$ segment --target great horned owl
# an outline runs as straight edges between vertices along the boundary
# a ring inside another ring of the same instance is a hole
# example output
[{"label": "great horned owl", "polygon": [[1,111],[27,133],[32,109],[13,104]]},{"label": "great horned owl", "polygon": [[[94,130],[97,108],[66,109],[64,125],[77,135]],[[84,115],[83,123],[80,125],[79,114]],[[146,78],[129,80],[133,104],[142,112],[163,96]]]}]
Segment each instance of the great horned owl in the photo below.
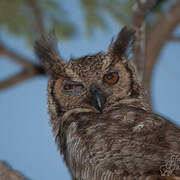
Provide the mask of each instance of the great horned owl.
[{"label": "great horned owl", "polygon": [[[161,167],[165,164],[172,154],[179,156],[180,150],[180,129],[164,118],[152,112],[150,106],[146,101],[144,90],[138,82],[136,76],[135,70],[126,57],[126,51],[134,33],[126,28],[122,28],[116,39],[110,46],[106,53],[101,53],[76,59],[72,59],[68,62],[63,61],[58,54],[55,39],[50,36],[43,36],[35,42],[35,51],[51,78],[48,87],[48,107],[53,131],[57,145],[70,171],[73,180],[95,180],[158,179],[160,174]],[[176,168],[171,175],[180,175],[180,169]]]}]

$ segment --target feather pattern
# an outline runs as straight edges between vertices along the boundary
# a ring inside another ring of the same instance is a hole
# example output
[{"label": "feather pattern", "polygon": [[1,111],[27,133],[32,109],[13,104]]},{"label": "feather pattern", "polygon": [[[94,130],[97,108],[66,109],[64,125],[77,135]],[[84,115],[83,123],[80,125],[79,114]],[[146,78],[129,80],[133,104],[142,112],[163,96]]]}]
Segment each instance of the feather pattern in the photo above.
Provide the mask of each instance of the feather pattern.
[{"label": "feather pattern", "polygon": [[153,112],[146,100],[146,94],[143,88],[139,83],[134,68],[127,59],[125,55],[130,43],[132,45],[134,32],[124,27],[118,35],[116,40],[112,44],[106,53],[101,53],[76,59],[72,59],[67,63],[62,60],[57,52],[57,44],[53,37],[44,36],[35,42],[35,50],[37,55],[41,60],[45,68],[51,77],[48,88],[48,107],[51,118],[51,124],[57,145],[72,176],[72,180],[169,180],[173,178],[161,176],[162,175],[175,176],[180,176],[180,169],[176,168],[180,166],[180,128],[171,122]]}]

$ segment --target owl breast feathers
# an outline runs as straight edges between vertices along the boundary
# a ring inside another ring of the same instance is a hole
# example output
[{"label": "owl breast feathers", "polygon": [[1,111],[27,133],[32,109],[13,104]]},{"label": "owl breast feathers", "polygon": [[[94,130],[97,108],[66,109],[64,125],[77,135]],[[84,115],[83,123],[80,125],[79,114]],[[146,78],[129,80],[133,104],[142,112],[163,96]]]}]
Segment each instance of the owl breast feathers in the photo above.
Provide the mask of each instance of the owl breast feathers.
[{"label": "owl breast feathers", "polygon": [[137,80],[134,68],[126,57],[126,51],[133,41],[133,32],[124,27],[118,35],[116,40],[112,43],[106,53],[101,53],[77,59],[72,59],[68,62],[63,61],[57,52],[55,35],[43,36],[35,42],[35,51],[51,78],[48,87],[48,107],[51,118],[51,122],[56,142],[71,174],[73,180],[145,180],[156,180],[169,178],[161,175],[180,176],[180,129],[172,123],[164,118],[152,112],[150,105],[147,103],[144,90]]}]

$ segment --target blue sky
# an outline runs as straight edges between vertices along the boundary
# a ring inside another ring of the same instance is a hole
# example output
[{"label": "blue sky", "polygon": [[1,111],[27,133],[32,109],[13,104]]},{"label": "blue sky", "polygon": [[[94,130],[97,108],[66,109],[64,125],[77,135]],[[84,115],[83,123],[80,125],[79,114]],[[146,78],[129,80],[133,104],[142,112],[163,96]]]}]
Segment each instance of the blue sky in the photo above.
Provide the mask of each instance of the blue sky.
[{"label": "blue sky", "polygon": [[[55,144],[52,135],[49,119],[47,112],[47,93],[46,91],[48,78],[42,77],[38,77],[27,81],[12,88],[0,92],[0,160],[5,160],[14,168],[24,173],[29,178],[35,180],[60,180],[58,179],[70,180],[70,177],[64,164],[60,157]],[[180,73],[179,69],[180,65],[180,47],[178,43],[168,42],[164,48],[154,71],[152,91],[154,106],[156,111],[164,115],[173,121],[180,125],[180,98],[179,94],[180,90]],[[107,20],[110,25],[110,29],[108,32],[104,32],[97,29],[96,30],[93,36],[88,38],[83,27],[83,15],[79,8],[78,4],[67,2],[68,11],[72,20],[79,28],[82,35],[75,37],[69,41],[61,41],[58,45],[60,51],[63,57],[68,60],[71,56],[78,57],[88,54],[92,54],[101,51],[106,51],[112,38],[118,33],[121,27],[115,23],[112,19],[107,17]],[[28,48],[24,39],[22,38],[15,38],[8,35],[4,29],[1,29],[0,34],[4,42],[19,53],[25,56],[31,57],[35,59],[33,52]],[[0,80],[19,71],[20,67],[13,63],[7,58],[0,58]],[[178,27],[175,32],[175,33],[180,35],[180,27]]]}]

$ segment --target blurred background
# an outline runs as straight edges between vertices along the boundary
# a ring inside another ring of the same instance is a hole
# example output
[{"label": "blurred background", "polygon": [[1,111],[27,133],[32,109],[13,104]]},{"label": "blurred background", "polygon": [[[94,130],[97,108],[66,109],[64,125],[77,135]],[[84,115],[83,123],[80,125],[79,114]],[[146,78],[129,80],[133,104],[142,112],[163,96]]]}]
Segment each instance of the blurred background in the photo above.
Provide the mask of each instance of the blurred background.
[{"label": "blurred background", "polygon": [[[131,25],[133,17],[132,9],[135,8],[136,0],[69,0],[65,1],[59,0],[0,0],[0,161],[5,161],[15,169],[21,172],[28,178],[34,180],[60,180],[58,179],[71,180],[67,169],[57,150],[52,134],[47,111],[47,86],[48,78],[39,64],[38,60],[33,51],[33,42],[44,30],[49,31],[55,29],[58,40],[58,48],[62,57],[67,61],[72,57],[79,57],[101,51],[106,51],[110,43],[124,25]],[[146,17],[146,28],[147,44],[149,41],[149,37],[157,40],[156,44],[162,40],[157,39],[162,36],[164,31],[168,30],[168,34],[158,50],[158,58],[155,58],[155,63],[149,76],[151,87],[152,104],[155,111],[171,120],[180,126],[180,69],[180,5],[179,0],[158,0]],[[161,28],[157,27],[161,22],[168,25]],[[178,9],[179,7],[179,14],[169,16]],[[153,46],[151,52],[157,51],[158,46]],[[160,28],[157,32],[153,30]]]}]

